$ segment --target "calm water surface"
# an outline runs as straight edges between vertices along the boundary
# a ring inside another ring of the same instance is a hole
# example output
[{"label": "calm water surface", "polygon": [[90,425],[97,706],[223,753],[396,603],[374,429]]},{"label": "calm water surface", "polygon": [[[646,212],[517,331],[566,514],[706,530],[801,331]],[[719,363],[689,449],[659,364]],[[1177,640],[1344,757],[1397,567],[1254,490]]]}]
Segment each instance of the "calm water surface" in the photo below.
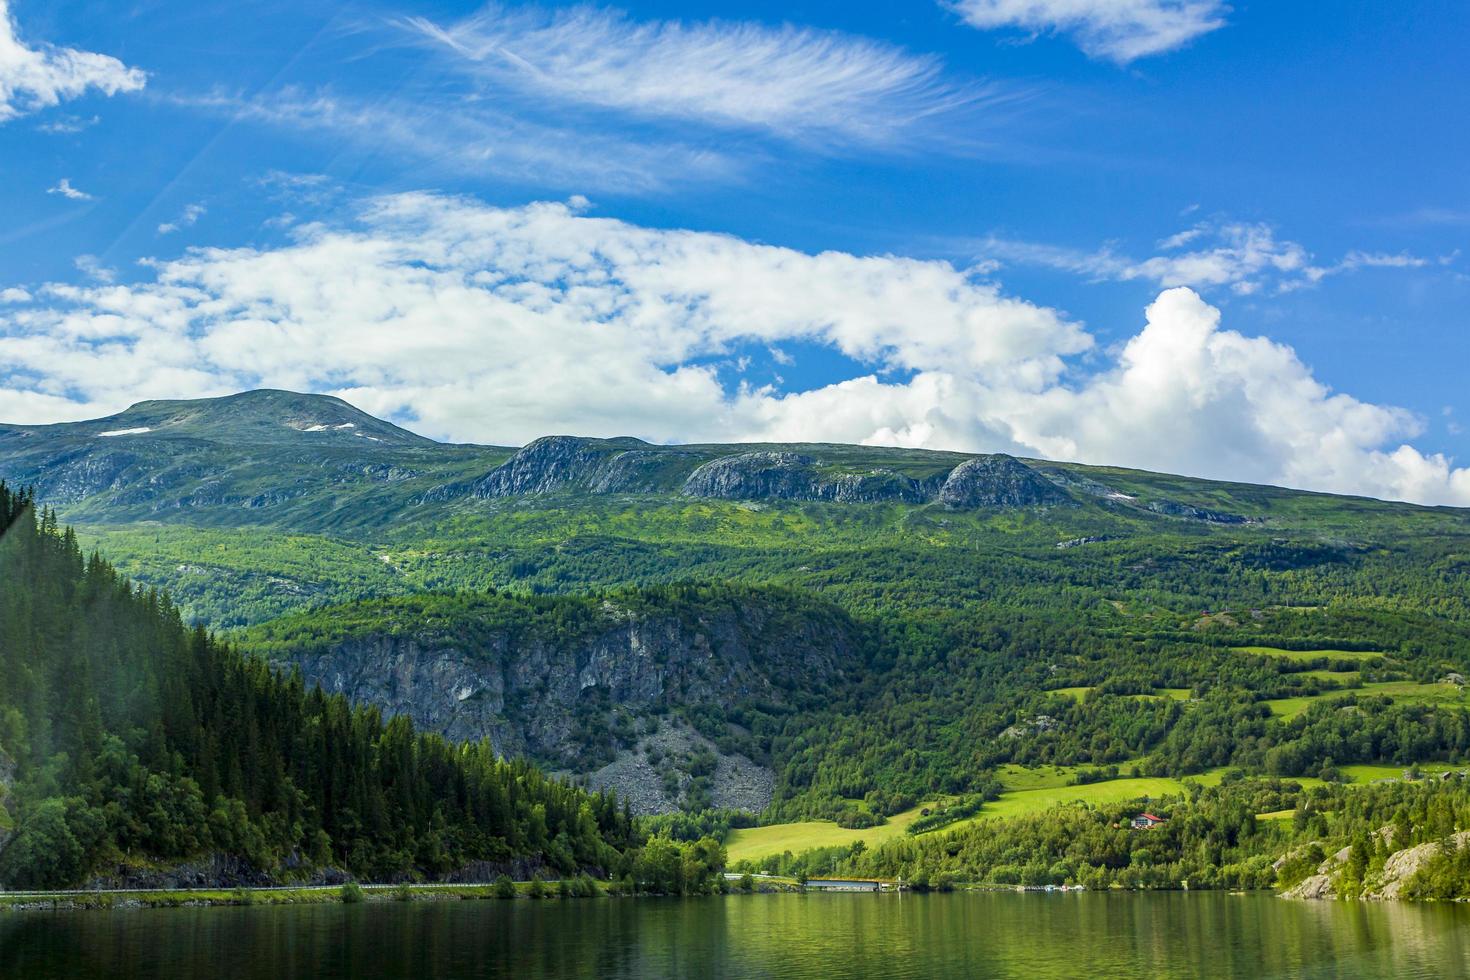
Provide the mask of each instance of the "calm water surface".
[{"label": "calm water surface", "polygon": [[974,893],[942,895],[762,895],[680,900],[425,903],[0,914],[0,978],[24,978],[259,978],[446,978],[525,977],[672,978],[697,977],[1149,977],[1470,977],[1470,909],[1442,906],[1289,902],[1264,895],[1234,896],[1212,893],[1143,895]]}]

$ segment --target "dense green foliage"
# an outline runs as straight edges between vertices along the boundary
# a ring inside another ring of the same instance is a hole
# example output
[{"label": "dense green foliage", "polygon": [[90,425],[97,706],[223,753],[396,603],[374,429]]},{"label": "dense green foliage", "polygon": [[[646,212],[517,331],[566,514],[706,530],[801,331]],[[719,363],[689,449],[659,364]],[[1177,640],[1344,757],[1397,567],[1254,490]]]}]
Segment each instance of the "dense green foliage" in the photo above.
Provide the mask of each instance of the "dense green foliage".
[{"label": "dense green foliage", "polygon": [[0,713],[0,745],[16,773],[5,804],[18,829],[0,855],[0,882],[29,887],[70,885],[111,868],[195,859],[218,853],[242,860],[253,873],[300,874],[331,864],[371,878],[442,874],[471,862],[618,870],[638,843],[630,819],[615,800],[548,779],[524,762],[498,759],[487,744],[452,746],[437,736],[416,733],[404,718],[384,722],[376,710],[320,694],[211,638],[200,628],[186,629],[172,605],[155,591],[136,590],[98,557],[84,558],[73,534],[0,484]]},{"label": "dense green foliage", "polygon": [[[961,456],[877,447],[660,447],[586,439],[579,448],[600,460],[628,448],[640,468],[636,491],[605,493],[573,480],[508,496],[478,497],[467,489],[508,459],[510,450],[428,445],[387,427],[377,444],[332,428],[330,442],[283,429],[281,419],[344,424],[347,408],[280,393],[256,393],[212,415],[209,403],[141,406],[129,420],[159,430],[123,445],[91,436],[122,421],[0,434],[11,464],[50,487],[88,546],[97,546],[138,582],[171,590],[189,618],[222,630],[253,626],[248,642],[274,656],[346,636],[429,628],[478,639],[535,632],[556,642],[594,630],[604,601],[696,620],[715,602],[765,603],[849,632],[858,667],[830,689],[797,685],[783,705],[681,705],[679,710],[722,750],[742,752],[775,770],[775,801],[764,820],[828,817],[858,827],[938,796],[983,795],[1000,765],[1077,765],[1180,776],[1227,764],[1274,776],[1322,776],[1345,764],[1470,758],[1469,703],[1454,676],[1470,674],[1470,513],[1074,464],[1029,462],[1067,497],[1060,505],[952,510],[937,502],[835,502],[693,498],[680,489],[691,469],[714,457],[757,448],[787,449],[817,458],[823,471],[939,479]],[[638,726],[613,703],[591,700],[577,726],[586,771],[627,747]],[[690,763],[692,808],[708,799],[704,759]],[[695,826],[670,823],[670,833],[697,839]]]},{"label": "dense green foliage", "polygon": [[[918,889],[946,888],[956,883],[1038,886],[1080,885],[1087,888],[1289,888],[1325,867],[1332,869],[1331,894],[1344,898],[1376,893],[1392,855],[1428,843],[1433,855],[1403,882],[1403,897],[1444,899],[1470,897],[1470,848],[1452,836],[1470,822],[1470,781],[1460,777],[1384,781],[1367,786],[1326,785],[1307,788],[1293,781],[1245,778],[1237,771],[1216,787],[1189,784],[1186,796],[1147,802],[1147,810],[1165,822],[1145,830],[1131,826],[1145,804],[1067,805],[1006,821],[980,820],[949,834],[896,838],[871,849],[860,843],[776,856],[756,863],[757,869],[770,874],[871,876],[903,880]],[[1283,814],[1277,819],[1259,819],[1259,813]]]}]

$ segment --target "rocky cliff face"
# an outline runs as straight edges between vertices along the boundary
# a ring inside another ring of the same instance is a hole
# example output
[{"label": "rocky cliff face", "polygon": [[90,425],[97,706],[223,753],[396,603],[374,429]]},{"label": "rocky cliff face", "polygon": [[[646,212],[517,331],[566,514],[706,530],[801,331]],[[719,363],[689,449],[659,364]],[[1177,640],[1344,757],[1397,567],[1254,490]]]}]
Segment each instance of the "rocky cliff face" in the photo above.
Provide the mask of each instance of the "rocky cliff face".
[{"label": "rocky cliff face", "polygon": [[865,503],[891,501],[923,503],[933,491],[917,481],[890,470],[876,469],[864,472],[824,472],[815,457],[791,452],[758,451],[717,458],[701,465],[690,474],[683,486],[683,494],[697,497],[746,500],[779,499]]},{"label": "rocky cliff face", "polygon": [[1066,493],[1034,470],[1009,455],[997,454],[969,459],[953,469],[939,491],[938,501],[951,509],[973,509],[989,507],[1020,507],[1065,505],[1073,502]]},{"label": "rocky cliff face", "polygon": [[803,452],[763,450],[708,457],[708,449],[656,447],[634,440],[593,440],[560,436],[538,439],[472,485],[474,496],[495,497],[562,492],[607,493],[662,493],[677,489],[685,496],[729,500],[785,500],[848,503],[928,503],[937,500],[954,509],[1070,504],[1068,493],[1020,461],[1004,455],[977,457],[933,478],[917,479],[892,469],[833,465],[819,456]]},{"label": "rocky cliff face", "polygon": [[615,493],[649,493],[664,489],[660,476],[667,467],[679,461],[682,455],[677,449],[660,450],[638,439],[594,440],[568,436],[551,436],[537,439],[520,450],[506,462],[474,483],[472,493],[479,498],[574,491],[598,494]]},{"label": "rocky cliff face", "polygon": [[638,745],[670,712],[710,708],[717,715],[742,704],[787,705],[818,694],[853,667],[854,639],[827,623],[809,622],[753,602],[733,603],[694,621],[679,615],[632,614],[605,603],[603,620],[597,628],[557,640],[509,630],[442,630],[418,633],[369,632],[290,656],[309,682],[359,701],[381,705],[389,714],[407,714],[420,726],[459,740],[489,738],[500,754],[527,756],[551,767],[588,775]]},{"label": "rocky cliff face", "polygon": [[1245,516],[1206,509],[1167,500],[1157,500],[1147,504],[1148,510],[1162,515],[1219,524],[1244,524],[1249,522]]}]

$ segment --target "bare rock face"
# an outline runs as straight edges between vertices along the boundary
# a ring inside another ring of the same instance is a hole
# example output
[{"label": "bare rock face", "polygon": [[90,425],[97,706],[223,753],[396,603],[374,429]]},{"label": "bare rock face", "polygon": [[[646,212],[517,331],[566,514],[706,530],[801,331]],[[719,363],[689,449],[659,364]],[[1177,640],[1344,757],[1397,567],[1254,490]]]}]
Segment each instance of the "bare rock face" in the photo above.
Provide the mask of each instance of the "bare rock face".
[{"label": "bare rock face", "polygon": [[756,451],[717,458],[701,465],[690,474],[683,486],[683,494],[695,497],[738,500],[776,499],[862,503],[892,501],[922,504],[933,492],[918,481],[891,470],[877,469],[865,472],[823,472],[819,461],[810,456],[791,452]]},{"label": "bare rock face", "polygon": [[[1389,856],[1385,863],[1381,882],[1370,897],[1386,899],[1398,899],[1409,882],[1421,868],[1440,848],[1440,842],[1430,842],[1403,849]],[[1451,841],[1456,851],[1470,842],[1470,832],[1459,832],[1452,836]]]},{"label": "bare rock face", "polygon": [[[1389,855],[1380,874],[1368,875],[1362,886],[1361,898],[1368,900],[1396,900],[1402,898],[1404,890],[1415,875],[1440,849],[1441,843],[1436,841],[1403,848]],[[1281,897],[1312,900],[1336,898],[1342,873],[1350,854],[1350,848],[1345,847],[1324,859],[1315,873],[1284,893]],[[1452,846],[1457,850],[1470,844],[1470,830],[1455,833],[1450,839]],[[1393,826],[1386,826],[1372,835],[1383,839],[1389,848],[1393,846]]]},{"label": "bare rock face", "polygon": [[[856,640],[830,621],[812,621],[761,601],[733,601],[693,620],[687,615],[625,611],[608,602],[596,626],[557,639],[510,627],[368,632],[290,655],[309,684],[412,718],[416,725],[459,741],[489,739],[498,754],[531,758],[551,768],[586,776],[621,758],[638,739],[637,733],[678,711],[710,706],[723,710],[743,704],[790,706],[817,696],[855,666]],[[724,755],[713,783],[717,799],[722,785],[755,785],[752,791],[731,790],[727,797],[769,802],[770,777],[743,771],[754,763]],[[617,771],[609,771],[606,784],[622,789]],[[635,765],[624,774],[630,781],[645,780]]]},{"label": "bare rock face", "polygon": [[1200,521],[1208,523],[1233,525],[1250,523],[1247,517],[1240,515],[1200,508],[1168,500],[1157,500],[1147,504],[1147,510],[1162,515]]},{"label": "bare rock face", "polygon": [[958,510],[1066,505],[1073,502],[1065,492],[1031,468],[1012,457],[1004,454],[977,457],[963,462],[952,470],[939,491],[938,500],[947,507]]},{"label": "bare rock face", "polygon": [[628,438],[598,440],[567,436],[548,436],[529,443],[503,464],[475,482],[471,488],[472,495],[483,498],[570,492],[599,494],[620,493],[650,493],[668,490],[671,480],[666,471],[687,463],[687,453],[675,448],[657,448],[638,439]]},{"label": "bare rock face", "polygon": [[[774,796],[775,776],[772,770],[736,753],[721,753],[714,744],[687,725],[674,720],[660,722],[654,732],[588,778],[588,786],[594,790],[615,789],[638,815],[677,812],[691,776],[678,770],[677,760],[698,752],[707,752],[715,758],[710,801],[715,808],[760,812],[769,806]],[[665,778],[667,773],[673,773],[673,781]]]}]

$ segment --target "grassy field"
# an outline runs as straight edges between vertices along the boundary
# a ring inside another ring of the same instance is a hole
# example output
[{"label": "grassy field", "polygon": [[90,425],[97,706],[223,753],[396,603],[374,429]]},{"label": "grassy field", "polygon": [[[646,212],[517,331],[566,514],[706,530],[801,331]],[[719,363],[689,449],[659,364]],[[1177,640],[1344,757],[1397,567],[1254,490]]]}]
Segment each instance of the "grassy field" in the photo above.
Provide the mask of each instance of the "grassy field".
[{"label": "grassy field", "polygon": [[[1051,766],[1027,767],[1015,764],[1008,764],[997,770],[996,774],[1007,791],[1023,791],[1068,786],[1075,776],[1079,767],[1071,766]],[[1128,767],[1125,763],[1120,769],[1126,771]]]},{"label": "grassy field", "polygon": [[1352,684],[1361,679],[1361,671],[1308,670],[1291,674],[1295,677],[1307,677],[1319,680],[1346,685]]},{"label": "grassy field", "polygon": [[1187,701],[1192,697],[1193,691],[1189,688],[1155,688],[1151,693],[1132,695],[1128,696],[1137,699],[1153,698],[1180,701]]},{"label": "grassy field", "polygon": [[[1188,700],[1192,695],[1192,690],[1188,688],[1155,688],[1152,692],[1145,694],[1136,694],[1127,696],[1135,699],[1156,698],[1165,698],[1180,701]],[[1068,697],[1076,701],[1080,702],[1095,688],[1087,686],[1051,689],[1048,693]]]},{"label": "grassy field", "polygon": [[1356,688],[1313,695],[1264,701],[1273,713],[1287,721],[1303,713],[1314,701],[1340,698],[1349,694],[1387,696],[1399,703],[1447,706],[1463,706],[1470,703],[1462,689],[1455,685],[1443,684],[1421,684],[1409,681],[1393,681],[1366,684]]},{"label": "grassy field", "polygon": [[1310,650],[1305,651],[1291,650],[1261,646],[1245,646],[1233,648],[1238,652],[1262,656],[1269,656],[1297,662],[1307,662],[1324,657],[1333,660],[1349,660],[1359,662],[1369,661],[1382,658],[1386,654],[1376,651]]},{"label": "grassy field", "polygon": [[[1052,766],[1029,768],[1009,764],[997,772],[1007,789],[996,802],[987,803],[979,815],[932,831],[940,835],[983,819],[1015,817],[1043,811],[1059,803],[1082,802],[1098,804],[1178,794],[1185,790],[1182,780],[1164,777],[1123,778],[1084,785],[1067,785],[1077,772],[1075,767]],[[870,847],[906,833],[907,828],[927,803],[891,817],[883,826],[858,830],[844,829],[829,821],[808,821],[734,830],[726,843],[730,862],[756,860],[789,850],[794,854],[817,847],[848,845],[860,840]],[[1207,785],[1219,782],[1223,769],[1188,778]]]},{"label": "grassy field", "polygon": [[788,850],[797,853],[817,847],[849,845],[861,839],[870,847],[885,840],[905,834],[909,824],[919,817],[924,807],[932,806],[934,802],[928,802],[890,817],[882,826],[863,829],[847,829],[829,821],[807,821],[733,830],[726,842],[728,859],[732,864],[744,859],[756,860],[774,854],[780,854]]},{"label": "grassy field", "polygon": [[[1401,779],[1408,767],[1399,765],[1360,764],[1343,766],[1338,770],[1355,784],[1365,784],[1384,779]],[[1457,771],[1467,767],[1463,764],[1445,763],[1419,763],[1420,772],[1430,775],[1453,770]]]}]

